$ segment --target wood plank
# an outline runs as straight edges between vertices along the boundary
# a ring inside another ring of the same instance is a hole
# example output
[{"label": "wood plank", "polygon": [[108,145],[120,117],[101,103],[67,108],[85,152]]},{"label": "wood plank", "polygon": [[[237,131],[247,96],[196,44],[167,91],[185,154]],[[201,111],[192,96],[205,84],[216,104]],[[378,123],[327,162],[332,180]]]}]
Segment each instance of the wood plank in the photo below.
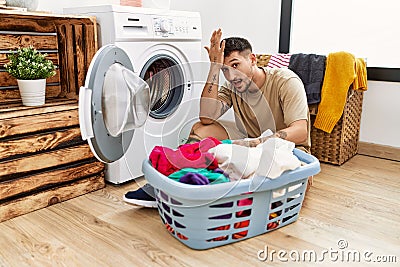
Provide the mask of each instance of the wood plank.
[{"label": "wood plank", "polygon": [[49,168],[53,168],[57,166],[71,164],[79,161],[88,159],[93,158],[93,155],[88,144],[83,144],[78,146],[67,148],[57,150],[39,154],[32,155],[17,159],[3,162],[0,165],[0,181],[7,180],[11,178],[15,178],[24,174]]},{"label": "wood plank", "polygon": [[50,33],[55,32],[55,29],[53,21],[44,17],[41,19],[35,19],[35,17],[31,17],[17,14],[13,14],[1,13],[1,19],[0,30],[5,31],[12,31],[35,32],[39,32]]},{"label": "wood plank", "polygon": [[[17,86],[18,86],[17,80],[13,77],[7,72],[3,71],[5,72],[0,72],[0,91],[2,87]],[[59,69],[56,69],[56,75],[52,77],[48,78],[47,78],[46,82],[47,84],[52,83],[60,83],[60,73]]]},{"label": "wood plank", "polygon": [[84,67],[79,70],[83,71],[85,76],[91,62],[91,61],[98,49],[98,41],[96,17],[92,17],[94,23],[85,25],[84,29],[85,41],[85,54],[84,52],[85,60],[85,65]]},{"label": "wood plank", "polygon": [[104,178],[104,174],[101,173],[94,176],[76,181],[70,184],[54,188],[21,198],[0,204],[0,222],[46,207],[81,195],[103,188],[105,185]]},{"label": "wood plank", "polygon": [[16,180],[11,180],[0,183],[0,199],[5,199],[19,194],[28,192],[36,190],[50,185],[54,185],[71,181],[84,177],[92,176],[92,175],[100,173],[104,171],[104,164],[100,162],[96,161],[97,162],[83,163],[80,165],[58,169],[52,170],[37,174],[22,177]]},{"label": "wood plank", "polygon": [[[44,26],[47,26],[46,22],[52,23],[53,25],[70,24],[93,24],[93,17],[89,16],[79,15],[71,15],[61,14],[33,12],[21,12],[15,11],[17,12],[2,11],[0,10],[1,17],[4,22],[8,22],[8,20],[19,20],[24,22],[26,21],[31,22],[33,21],[32,25],[38,24],[42,27],[33,28],[39,31],[45,30]],[[12,24],[6,23],[2,23],[0,29],[5,29],[12,28]]]},{"label": "wood plank", "polygon": [[66,110],[59,112],[50,113],[34,115],[30,116],[17,117],[10,119],[4,119],[0,121],[0,138],[9,137],[16,135],[31,133],[52,129],[63,128],[71,126],[79,125],[78,114],[77,108],[72,110]]},{"label": "wood plank", "polygon": [[75,53],[74,41],[75,37],[73,29],[73,25],[66,25],[65,27],[66,41],[65,46],[66,44],[66,51],[65,58],[63,58],[67,61],[68,67],[66,70],[68,78],[68,89],[66,93],[66,97],[70,96],[75,93],[77,88],[79,88],[77,84],[76,77]]},{"label": "wood plank", "polygon": [[358,153],[362,155],[372,156],[375,157],[387,159],[391,160],[400,161],[400,149],[399,147],[395,147],[377,144],[365,142],[359,142]]},{"label": "wood plank", "polygon": [[69,79],[68,65],[67,56],[66,35],[65,30],[66,32],[66,26],[64,25],[58,25],[57,28],[57,32],[59,48],[59,57],[60,61],[59,68],[61,73],[60,78],[61,88],[61,92],[60,97],[64,97],[68,94],[70,86]]},{"label": "wood plank", "polygon": [[79,144],[83,143],[79,127],[75,128],[50,132],[34,135],[25,136],[22,138],[18,138],[4,141],[0,142],[0,161],[5,160],[10,157],[14,158],[25,154],[41,152],[51,149],[55,149],[73,145]]},{"label": "wood plank", "polygon": [[56,34],[52,35],[31,35],[23,33],[19,35],[17,31],[15,34],[0,34],[0,50],[15,50],[21,47],[27,47],[31,45],[35,47],[38,51],[43,49],[48,50],[57,50],[58,47],[57,42],[57,38]]},{"label": "wood plank", "polygon": [[40,106],[32,107],[28,106],[24,106],[20,103],[0,103],[0,120],[4,119],[8,119],[18,117],[36,115],[46,113],[60,112],[69,110],[73,110],[78,108],[78,103],[76,100],[62,99],[49,99],[44,105]]},{"label": "wood plank", "polygon": [[[17,86],[13,87],[5,88],[0,88],[0,102],[14,100],[21,100],[22,102],[19,90]],[[59,97],[61,92],[61,86],[59,85],[47,85],[46,88],[46,98],[52,98]]]},{"label": "wood plank", "polygon": [[84,39],[83,32],[83,26],[81,25],[74,25],[75,41],[75,48],[77,68],[76,71],[76,86],[75,90],[72,90],[72,94],[76,95],[75,96],[79,95],[79,88],[84,85],[86,73],[85,68],[82,66],[85,66],[85,56],[84,45],[86,41],[86,39]]},{"label": "wood plank", "polygon": [[[59,64],[59,58],[58,53],[53,52],[49,52],[45,59],[47,59],[51,60],[53,63],[54,64],[58,66]],[[8,53],[0,53],[0,70],[4,70],[4,69],[3,65],[9,62],[8,58],[7,57]]]}]

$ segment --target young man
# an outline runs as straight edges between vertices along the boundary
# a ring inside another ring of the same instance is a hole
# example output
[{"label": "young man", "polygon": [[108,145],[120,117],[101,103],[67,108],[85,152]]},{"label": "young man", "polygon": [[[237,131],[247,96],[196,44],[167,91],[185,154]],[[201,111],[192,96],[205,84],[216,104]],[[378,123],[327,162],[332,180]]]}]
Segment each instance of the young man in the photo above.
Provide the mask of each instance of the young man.
[{"label": "young man", "polygon": [[[259,137],[268,129],[274,131],[273,137],[278,137],[295,143],[297,147],[309,152],[310,144],[310,127],[308,107],[304,86],[299,77],[289,69],[283,68],[259,68],[256,61],[256,57],[252,52],[252,48],[249,42],[245,39],[237,37],[227,38],[221,41],[222,31],[218,29],[212,33],[209,47],[205,47],[208,53],[211,62],[208,77],[201,96],[200,105],[200,120],[193,127],[188,141],[198,141],[210,136],[214,137],[220,140],[231,139],[234,144],[253,146],[265,141],[266,137]],[[153,192],[152,187],[147,186],[136,191],[128,192],[123,199],[129,203],[156,207],[153,197],[143,192]],[[235,117],[235,123],[231,123],[218,119],[232,106]],[[219,76],[221,70],[226,80],[223,85],[219,87]],[[243,138],[254,138],[249,141]]]}]

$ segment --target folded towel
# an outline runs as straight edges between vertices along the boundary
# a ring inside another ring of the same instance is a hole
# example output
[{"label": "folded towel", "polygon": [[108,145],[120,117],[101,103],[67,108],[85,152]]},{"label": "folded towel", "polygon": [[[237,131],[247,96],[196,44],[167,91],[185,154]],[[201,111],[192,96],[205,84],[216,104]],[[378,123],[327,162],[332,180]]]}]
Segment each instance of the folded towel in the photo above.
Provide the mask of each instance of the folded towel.
[{"label": "folded towel", "polygon": [[325,69],[326,56],[322,55],[310,54],[301,54],[293,54],[290,59],[289,68],[299,76],[303,83],[305,88],[307,99],[307,104],[316,104],[320,102],[321,98],[321,89],[324,77]]},{"label": "folded towel", "polygon": [[313,126],[317,128],[329,133],[331,133],[334,127],[339,120],[343,112],[347,97],[347,93],[350,86],[356,77],[355,66],[355,57],[351,54],[343,51],[341,52],[330,53],[327,58],[324,79],[321,91],[321,101],[318,107],[318,112]]},{"label": "folded towel", "polygon": [[355,62],[356,66],[356,73],[357,77],[355,79],[353,83],[353,89],[356,90],[366,91],[367,89],[367,73],[366,64],[363,58],[356,58]]},{"label": "folded towel", "polygon": [[290,60],[291,54],[282,54],[281,53],[277,54],[271,55],[270,59],[268,60],[267,67],[274,68],[287,68],[290,62]]}]

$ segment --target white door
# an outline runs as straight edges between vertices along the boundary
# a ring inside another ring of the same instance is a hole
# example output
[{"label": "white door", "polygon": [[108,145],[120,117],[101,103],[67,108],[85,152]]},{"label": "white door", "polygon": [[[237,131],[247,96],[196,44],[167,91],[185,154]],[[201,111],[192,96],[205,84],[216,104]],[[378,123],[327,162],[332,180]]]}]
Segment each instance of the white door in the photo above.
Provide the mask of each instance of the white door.
[{"label": "white door", "polygon": [[148,117],[150,109],[150,90],[147,83],[133,72],[133,66],[126,52],[122,49],[114,45],[105,45],[95,55],[90,65],[85,82],[85,86],[80,88],[79,99],[79,120],[81,133],[83,140],[87,140],[94,155],[101,161],[107,163],[113,162],[121,158],[127,150],[132,140],[135,129],[143,125],[146,121]]}]

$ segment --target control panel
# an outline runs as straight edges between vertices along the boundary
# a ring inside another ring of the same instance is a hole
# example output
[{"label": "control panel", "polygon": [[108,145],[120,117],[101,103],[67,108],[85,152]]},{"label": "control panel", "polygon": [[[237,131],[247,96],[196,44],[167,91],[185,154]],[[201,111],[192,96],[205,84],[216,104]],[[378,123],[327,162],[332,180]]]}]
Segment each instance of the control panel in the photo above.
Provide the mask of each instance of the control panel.
[{"label": "control panel", "polygon": [[172,17],[154,17],[153,20],[153,26],[154,32],[156,36],[161,36],[165,37],[172,36],[184,36],[189,34],[189,24],[187,18]]}]

